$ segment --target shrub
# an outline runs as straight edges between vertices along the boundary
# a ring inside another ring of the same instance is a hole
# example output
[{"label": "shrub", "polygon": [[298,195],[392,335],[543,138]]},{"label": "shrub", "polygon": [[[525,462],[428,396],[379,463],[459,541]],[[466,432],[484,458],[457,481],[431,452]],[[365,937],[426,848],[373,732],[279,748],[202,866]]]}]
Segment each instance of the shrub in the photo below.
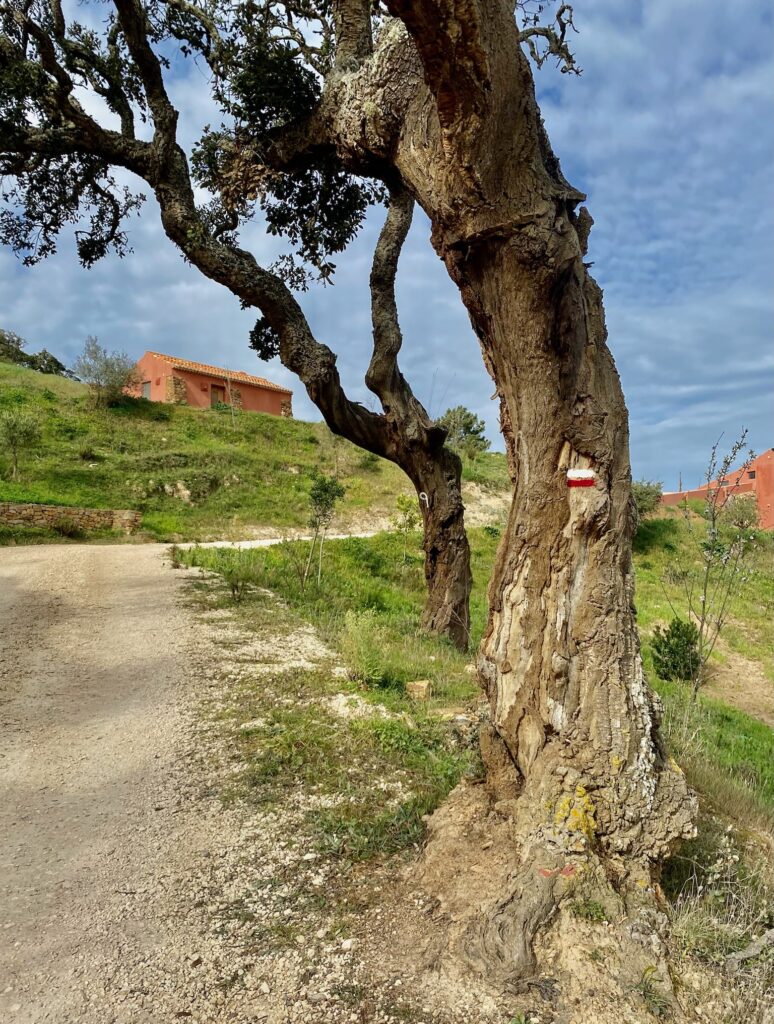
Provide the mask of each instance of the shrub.
[{"label": "shrub", "polygon": [[757,500],[754,494],[731,495],[722,511],[720,517],[722,523],[741,529],[753,529],[759,526],[759,518]]},{"label": "shrub", "polygon": [[319,537],[319,555],[317,579],[318,585],[321,581],[323,548],[324,538],[333,518],[336,504],[345,495],[345,489],[335,476],[328,477],[323,474],[317,474],[311,487],[309,497],[311,508],[309,525],[314,531],[308,559],[303,577],[304,585],[309,573],[316,543]]},{"label": "shrub", "polygon": [[10,453],[11,459],[11,480],[17,479],[20,453],[36,446],[40,442],[41,430],[39,422],[35,416],[22,408],[11,408],[0,412],[0,438]]},{"label": "shrub", "polygon": [[402,565],[407,562],[407,551],[408,535],[417,529],[421,521],[421,515],[415,498],[402,494],[397,497],[396,508],[390,520],[391,526],[403,539],[403,546]]},{"label": "shrub", "polygon": [[377,455],[369,451],[364,451],[358,463],[358,467],[363,470],[369,472],[378,472],[381,468],[380,460]]},{"label": "shrub", "polygon": [[500,527],[493,525],[486,525],[482,528],[485,535],[492,539],[496,539],[500,537],[502,532]]},{"label": "shrub", "polygon": [[640,520],[657,509],[661,501],[662,493],[662,482],[654,481],[639,480],[632,483],[632,493],[636,506],[638,519]]},{"label": "shrub", "polygon": [[58,535],[72,539],[83,539],[86,535],[85,530],[78,525],[73,519],[66,515],[61,515],[53,525],[52,528]]},{"label": "shrub", "polygon": [[700,668],[699,631],[694,623],[674,618],[665,631],[656,625],[651,643],[654,668],[658,676],[665,680],[691,681],[695,678]]},{"label": "shrub", "polygon": [[463,406],[458,406],[449,409],[437,420],[438,425],[446,429],[447,433],[446,445],[459,454],[463,454],[472,459],[488,450],[491,444],[485,437],[485,424],[478,416]]},{"label": "shrub", "polygon": [[96,406],[107,407],[120,402],[126,390],[139,386],[140,378],[134,361],[124,352],[109,352],[99,344],[97,337],[89,336],[86,340],[83,351],[76,361],[74,368],[78,377],[90,387]]},{"label": "shrub", "polygon": [[379,621],[376,613],[372,608],[361,612],[346,611],[341,640],[342,654],[355,678],[370,686],[385,685],[385,676],[383,658],[386,645],[384,630]]}]

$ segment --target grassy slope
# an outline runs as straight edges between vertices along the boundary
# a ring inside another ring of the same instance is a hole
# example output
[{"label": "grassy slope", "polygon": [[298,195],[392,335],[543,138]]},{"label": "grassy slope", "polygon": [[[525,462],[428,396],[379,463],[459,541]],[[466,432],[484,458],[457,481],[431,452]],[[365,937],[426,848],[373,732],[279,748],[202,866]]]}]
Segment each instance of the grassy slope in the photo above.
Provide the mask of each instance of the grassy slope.
[{"label": "grassy slope", "polygon": [[[418,634],[417,623],[424,594],[421,563],[417,549],[406,566],[401,565],[401,542],[397,536],[383,534],[373,538],[331,542],[326,549],[323,587],[318,589],[315,581],[302,590],[299,574],[308,546],[302,543],[258,551],[194,550],[184,554],[185,560],[266,586],[280,594],[300,614],[314,623],[327,643],[342,650],[348,663],[370,677],[379,692],[401,704],[403,683],[425,677],[434,681],[434,703],[440,708],[473,697],[476,684],[466,669],[467,658],[446,645]],[[671,617],[656,579],[660,567],[679,547],[688,550],[689,538],[685,524],[677,518],[665,528],[660,520],[645,523],[639,533],[636,553],[638,610],[646,671],[665,701],[667,729],[673,749],[709,802],[718,806],[743,806],[750,819],[768,818],[774,805],[774,731],[750,716],[704,697],[696,707],[687,700],[685,688],[654,679],[648,639],[653,622]],[[765,658],[770,635],[774,579],[771,569],[772,538],[761,537],[755,574],[746,594],[735,605],[741,635],[754,638],[745,652],[750,659]],[[497,542],[483,530],[470,530],[475,580],[472,595],[472,645],[477,644],[486,623],[486,588]],[[672,548],[661,543],[666,535]]]},{"label": "grassy slope", "polygon": [[[399,468],[382,460],[370,461],[360,449],[333,436],[324,425],[252,413],[231,414],[227,411],[202,411],[141,402],[128,403],[126,408],[98,411],[91,408],[85,386],[0,362],[0,409],[21,405],[36,412],[43,425],[43,445],[22,459],[20,481],[8,481],[10,462],[0,453],[0,499],[95,507],[141,509],[145,533],[159,539],[201,539],[249,536],[253,526],[304,527],[308,516],[308,494],[314,471],[337,472],[347,488],[340,519],[356,525],[359,515],[392,512],[397,494],[410,488]],[[465,475],[500,489],[506,485],[505,459],[500,454],[482,457]],[[180,481],[191,492],[192,504],[164,492]]]}]

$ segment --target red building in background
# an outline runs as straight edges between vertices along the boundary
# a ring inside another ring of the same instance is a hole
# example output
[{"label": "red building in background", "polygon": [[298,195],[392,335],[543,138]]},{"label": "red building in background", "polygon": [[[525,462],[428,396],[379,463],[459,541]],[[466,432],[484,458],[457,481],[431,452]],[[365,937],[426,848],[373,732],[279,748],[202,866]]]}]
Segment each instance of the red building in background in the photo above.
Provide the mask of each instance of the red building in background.
[{"label": "red building in background", "polygon": [[293,392],[270,381],[239,370],[226,370],[221,367],[165,355],[160,352],[146,352],[137,363],[137,370],[140,375],[140,384],[134,393],[139,397],[148,398],[153,402],[170,402],[176,405],[190,405],[197,409],[209,409],[220,403],[253,412],[267,412],[277,416],[293,416]]},{"label": "red building in background", "polygon": [[663,493],[662,504],[673,507],[687,498],[706,499],[708,488],[714,489],[719,487],[724,491],[733,490],[735,495],[754,494],[757,502],[760,527],[764,529],[774,529],[774,447],[760,455],[744,470],[732,470],[724,480],[714,480],[709,485],[685,491]]}]

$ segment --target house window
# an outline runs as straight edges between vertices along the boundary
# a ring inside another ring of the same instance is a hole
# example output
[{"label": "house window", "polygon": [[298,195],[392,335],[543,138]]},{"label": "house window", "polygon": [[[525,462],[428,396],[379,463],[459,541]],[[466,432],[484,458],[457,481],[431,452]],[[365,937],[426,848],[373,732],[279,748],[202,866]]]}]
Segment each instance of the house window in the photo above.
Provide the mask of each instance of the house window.
[{"label": "house window", "polygon": [[756,471],[752,470],[754,471],[748,471],[748,478],[753,481],[756,477]]},{"label": "house window", "polygon": [[226,391],[225,387],[217,385],[212,385],[210,389],[211,399],[211,406],[214,406],[219,403],[226,403]]},{"label": "house window", "polygon": [[144,381],[142,384],[142,397],[146,399],[150,400],[151,396],[151,381]]}]

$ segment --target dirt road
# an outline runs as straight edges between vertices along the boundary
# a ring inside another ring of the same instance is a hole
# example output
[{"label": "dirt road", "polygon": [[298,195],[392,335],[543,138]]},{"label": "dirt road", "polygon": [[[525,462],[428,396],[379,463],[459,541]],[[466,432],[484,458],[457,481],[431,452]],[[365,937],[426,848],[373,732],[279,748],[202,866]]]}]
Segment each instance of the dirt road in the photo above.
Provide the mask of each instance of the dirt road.
[{"label": "dirt road", "polygon": [[0,548],[0,904],[0,1020],[14,1022],[97,1022],[157,1020],[158,1000],[150,988],[143,994],[143,976],[168,977],[189,961],[196,938],[168,914],[177,867],[191,854],[191,825],[179,811],[172,769],[181,756],[180,689],[185,686],[191,624],[176,595],[179,585],[161,546],[51,546]]}]

